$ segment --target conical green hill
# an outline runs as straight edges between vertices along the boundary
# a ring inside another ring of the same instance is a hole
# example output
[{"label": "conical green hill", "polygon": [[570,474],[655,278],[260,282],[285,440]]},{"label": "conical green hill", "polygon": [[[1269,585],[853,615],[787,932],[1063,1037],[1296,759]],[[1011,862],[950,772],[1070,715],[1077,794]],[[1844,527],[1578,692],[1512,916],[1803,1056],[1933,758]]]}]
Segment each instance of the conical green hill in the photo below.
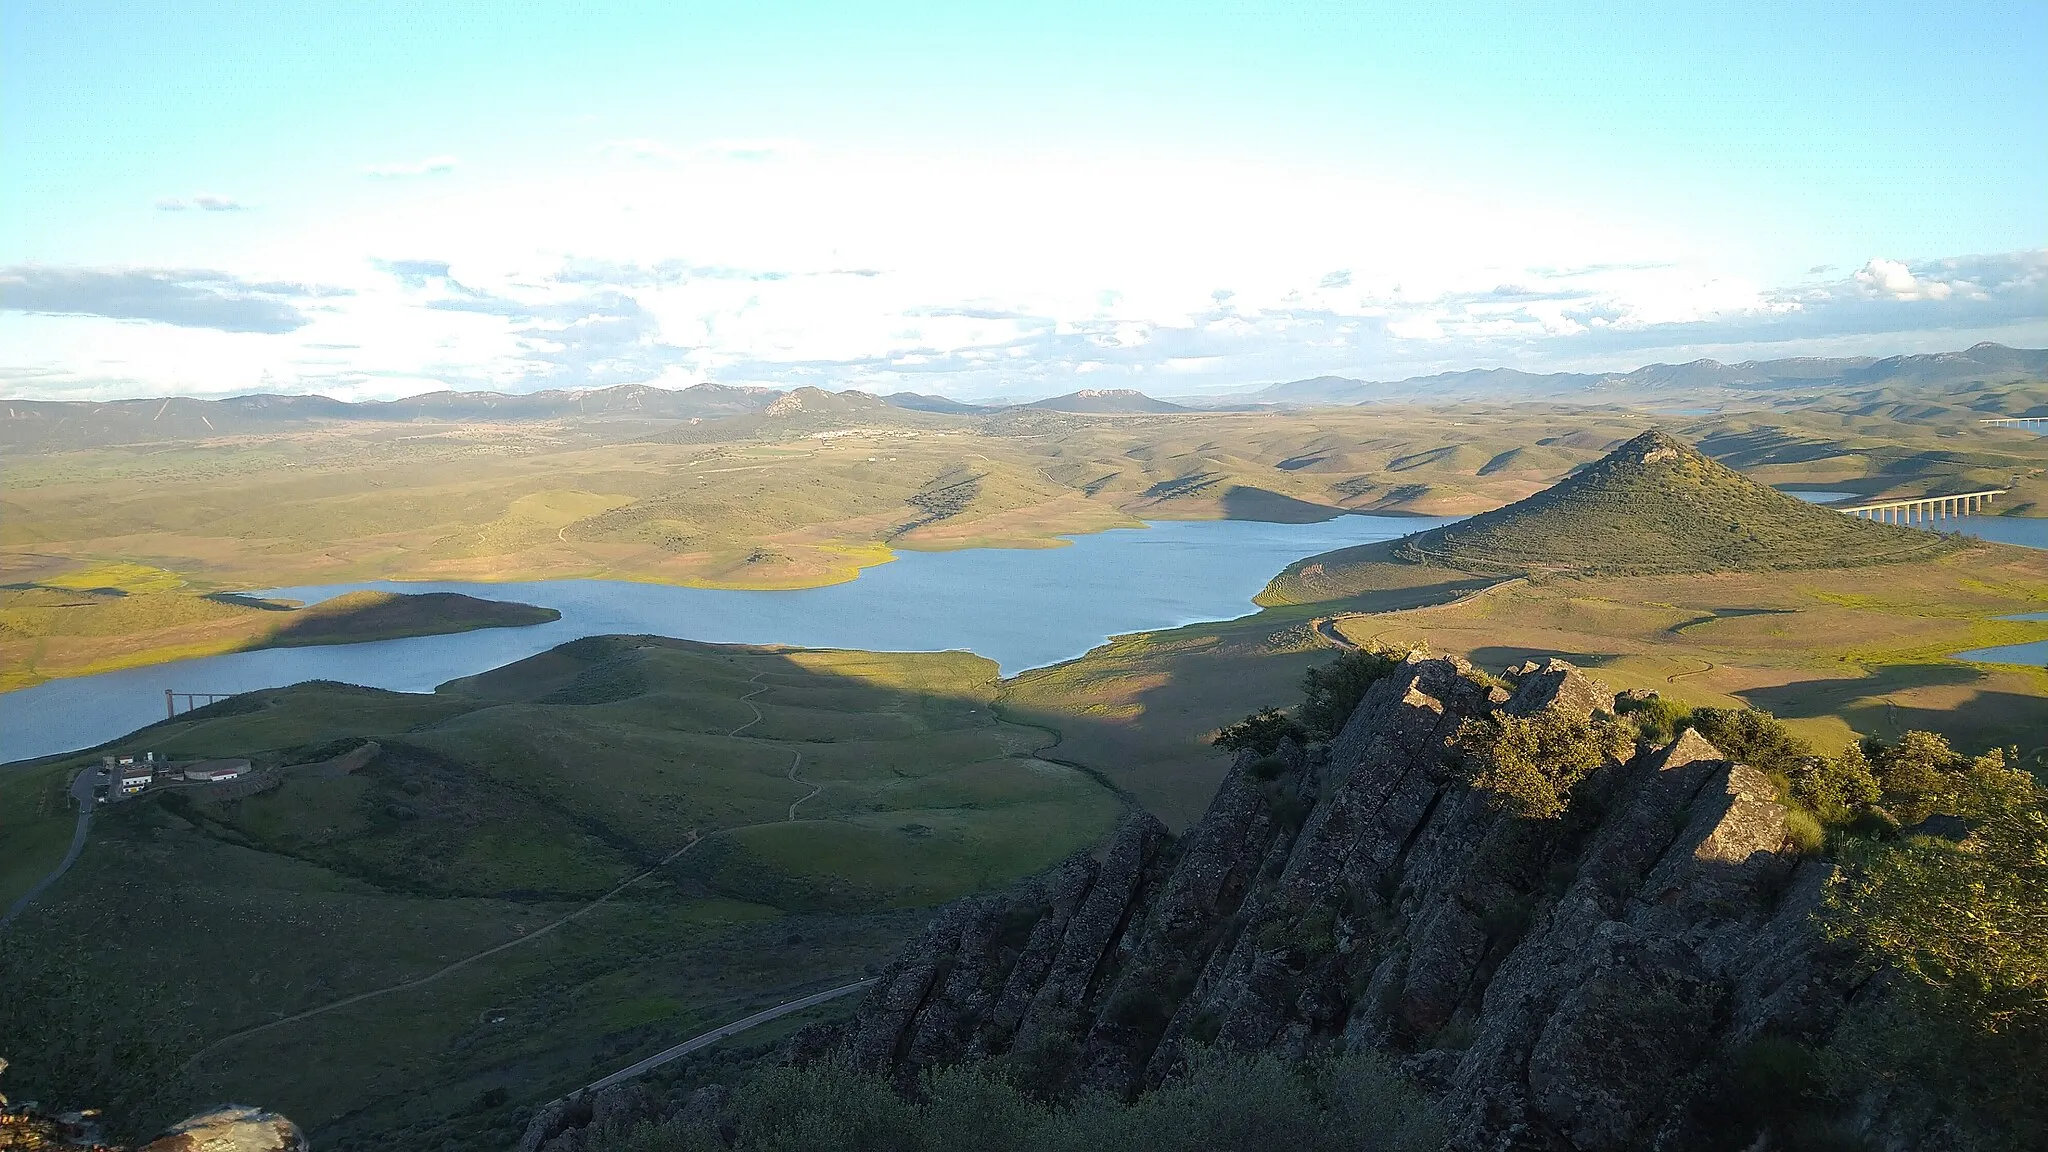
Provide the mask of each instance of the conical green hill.
[{"label": "conical green hill", "polygon": [[1595,573],[1662,573],[1831,568],[1921,560],[1965,545],[1962,541],[1930,532],[1877,523],[1805,503],[1752,480],[1658,430],[1635,437],[1599,461],[1538,494],[1490,512],[1409,538],[1395,549],[1400,558],[1484,573],[1574,572]]}]

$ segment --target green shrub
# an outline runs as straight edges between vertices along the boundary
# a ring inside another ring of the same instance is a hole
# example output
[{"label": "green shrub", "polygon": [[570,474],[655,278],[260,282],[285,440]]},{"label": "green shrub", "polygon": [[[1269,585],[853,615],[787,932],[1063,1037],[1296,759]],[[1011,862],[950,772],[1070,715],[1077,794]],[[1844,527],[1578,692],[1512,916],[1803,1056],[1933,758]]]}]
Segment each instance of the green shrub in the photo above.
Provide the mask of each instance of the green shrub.
[{"label": "green shrub", "polygon": [[1392,673],[1405,658],[1406,654],[1391,650],[1361,650],[1348,651],[1324,666],[1309,669],[1304,675],[1301,723],[1315,739],[1330,740],[1339,733],[1372,684]]},{"label": "green shrub", "polygon": [[1498,808],[1528,819],[1553,819],[1565,811],[1570,791],[1588,774],[1611,758],[1625,755],[1633,735],[1617,718],[1600,713],[1583,720],[1553,709],[1524,716],[1501,714],[1466,721],[1459,729],[1458,741],[1464,750],[1468,784],[1488,794]]},{"label": "green shrub", "polygon": [[1669,743],[1684,728],[1692,713],[1692,709],[1674,700],[1658,695],[1652,695],[1646,700],[1618,700],[1617,713],[1626,717],[1635,727],[1640,737],[1655,744]]},{"label": "green shrub", "polygon": [[735,1094],[733,1109],[736,1126],[743,1135],[742,1146],[756,1152],[896,1152],[913,1146],[920,1123],[915,1106],[895,1093],[885,1078],[860,1074],[840,1065],[820,1064],[807,1067],[778,1067],[765,1070],[747,1081]]},{"label": "green shrub", "polygon": [[1248,766],[1252,777],[1262,781],[1271,781],[1277,779],[1286,769],[1286,761],[1278,755],[1270,754],[1259,757]]},{"label": "green shrub", "polygon": [[1210,742],[1215,746],[1234,751],[1250,750],[1260,757],[1270,757],[1283,739],[1306,740],[1307,732],[1300,723],[1276,709],[1268,707],[1220,730]]},{"label": "green shrub", "polygon": [[1905,733],[1897,744],[1888,746],[1873,741],[1876,778],[1881,787],[1883,804],[1899,824],[1911,825],[1937,812],[1964,814],[1975,781],[1986,773],[1996,775],[2006,770],[2005,754],[1997,749],[1973,759],[1958,753],[1938,734],[1918,730]]},{"label": "green shrub", "polygon": [[[1895,842],[1863,844],[1849,855],[1846,876],[1829,891],[1827,922],[1830,935],[1857,943],[1870,957],[1910,975],[1947,1012],[1992,1032],[2017,1023],[2048,1030],[2048,880],[2048,795],[2025,772],[2009,767],[1995,754],[1973,760],[1942,797],[1945,810],[1976,824],[1962,844],[1935,837],[1907,837]],[[1926,751],[1933,742],[1916,741]]]},{"label": "green shrub", "polygon": [[1762,772],[1793,778],[1804,769],[1813,752],[1807,744],[1793,735],[1770,713],[1756,709],[1697,708],[1691,711],[1687,723],[1726,757]]},{"label": "green shrub", "polygon": [[1816,855],[1825,847],[1827,836],[1823,823],[1816,815],[1802,808],[1792,807],[1787,809],[1786,828],[1788,836],[1801,853],[1807,855]]},{"label": "green shrub", "polygon": [[1837,757],[1811,757],[1789,776],[1792,796],[1812,810],[1824,824],[1839,825],[1854,822],[1881,798],[1882,790],[1861,745],[1851,744]]}]

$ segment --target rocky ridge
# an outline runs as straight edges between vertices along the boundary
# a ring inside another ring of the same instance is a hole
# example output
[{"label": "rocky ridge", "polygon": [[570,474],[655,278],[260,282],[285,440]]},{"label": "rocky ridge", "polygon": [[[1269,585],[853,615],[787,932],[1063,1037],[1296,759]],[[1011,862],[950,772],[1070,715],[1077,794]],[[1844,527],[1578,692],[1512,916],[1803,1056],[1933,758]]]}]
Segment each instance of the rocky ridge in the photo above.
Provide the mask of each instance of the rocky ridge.
[{"label": "rocky ridge", "polygon": [[1851,989],[1811,922],[1831,866],[1798,859],[1772,782],[1690,734],[1593,771],[1557,820],[1517,819],[1462,782],[1454,739],[1462,722],[1498,710],[1518,716],[1555,708],[1583,717],[1614,708],[1613,693],[1562,660],[1523,666],[1510,692],[1458,659],[1415,654],[1372,687],[1331,745],[1238,758],[1203,819],[1176,842],[1146,814],[1129,815],[1099,855],[1080,854],[1017,893],[951,904],[876,986],[829,1048],[862,1067],[910,1076],[928,1064],[1003,1055],[1042,1085],[1133,1093],[1170,1075],[1193,1043],[1307,1055],[1371,1048],[1400,1055],[1411,1072],[1443,1093],[1457,1148],[1580,1151],[1674,1147],[1701,1095],[1761,1036],[1814,1040],[1831,1029]]}]

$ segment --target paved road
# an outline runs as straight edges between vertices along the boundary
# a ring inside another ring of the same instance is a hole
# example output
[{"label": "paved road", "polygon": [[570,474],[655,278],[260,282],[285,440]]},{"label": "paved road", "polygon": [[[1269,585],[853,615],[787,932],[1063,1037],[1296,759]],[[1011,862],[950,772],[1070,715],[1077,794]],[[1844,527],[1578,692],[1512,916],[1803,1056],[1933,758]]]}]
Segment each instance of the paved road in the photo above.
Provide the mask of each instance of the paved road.
[{"label": "paved road", "polygon": [[852,993],[876,983],[876,978],[868,978],[784,1003],[711,1030],[613,1073],[587,1086],[583,1091],[593,1093],[639,1076],[659,1066],[730,1036],[778,1018]]},{"label": "paved road", "polygon": [[104,769],[88,768],[79,772],[72,782],[70,794],[79,807],[73,838],[67,851],[57,868],[18,899],[0,918],[0,929],[4,927],[22,913],[40,895],[67,872],[79,857],[86,842],[94,809],[93,788]]}]

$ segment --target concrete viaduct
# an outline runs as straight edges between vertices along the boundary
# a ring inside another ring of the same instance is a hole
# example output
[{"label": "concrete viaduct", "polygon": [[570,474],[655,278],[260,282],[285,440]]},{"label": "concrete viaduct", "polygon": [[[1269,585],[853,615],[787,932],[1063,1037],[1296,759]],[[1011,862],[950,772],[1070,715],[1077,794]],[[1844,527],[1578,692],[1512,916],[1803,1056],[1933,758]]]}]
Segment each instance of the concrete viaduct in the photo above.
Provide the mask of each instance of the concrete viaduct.
[{"label": "concrete viaduct", "polygon": [[1973,492],[1864,503],[1838,507],[1842,513],[1895,524],[1924,526],[1939,518],[1972,514],[1994,497],[2005,494],[2008,489],[1992,489]]},{"label": "concrete viaduct", "polygon": [[2012,427],[2031,427],[2048,430],[2048,416],[2026,416],[2024,417],[1994,418],[1982,419],[1980,423],[1990,425]]}]

